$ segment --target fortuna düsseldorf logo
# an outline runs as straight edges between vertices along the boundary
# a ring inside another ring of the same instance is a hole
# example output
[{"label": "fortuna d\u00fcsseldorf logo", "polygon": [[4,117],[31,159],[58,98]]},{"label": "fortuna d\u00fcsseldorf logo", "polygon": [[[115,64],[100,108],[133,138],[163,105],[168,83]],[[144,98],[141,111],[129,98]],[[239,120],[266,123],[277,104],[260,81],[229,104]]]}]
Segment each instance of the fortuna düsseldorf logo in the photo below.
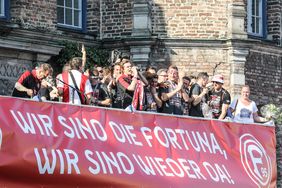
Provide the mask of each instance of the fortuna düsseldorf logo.
[{"label": "fortuna d\u00fcsseldorf logo", "polygon": [[240,149],[241,161],[245,170],[254,183],[260,188],[267,188],[271,185],[270,184],[272,173],[272,168],[269,156],[266,154],[265,150],[258,140],[252,135],[250,134],[245,134],[240,137]]}]

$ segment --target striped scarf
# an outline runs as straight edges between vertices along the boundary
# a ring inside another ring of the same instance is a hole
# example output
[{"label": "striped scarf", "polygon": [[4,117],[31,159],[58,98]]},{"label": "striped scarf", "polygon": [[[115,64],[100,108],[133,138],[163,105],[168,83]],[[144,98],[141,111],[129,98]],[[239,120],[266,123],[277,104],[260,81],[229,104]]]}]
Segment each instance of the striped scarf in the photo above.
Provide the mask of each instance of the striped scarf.
[{"label": "striped scarf", "polygon": [[[144,92],[144,88],[142,83],[139,79],[137,82],[135,91],[133,96],[132,105],[136,110],[141,110],[143,109],[143,105],[144,101],[143,102]],[[139,103],[139,107],[138,105]]]}]

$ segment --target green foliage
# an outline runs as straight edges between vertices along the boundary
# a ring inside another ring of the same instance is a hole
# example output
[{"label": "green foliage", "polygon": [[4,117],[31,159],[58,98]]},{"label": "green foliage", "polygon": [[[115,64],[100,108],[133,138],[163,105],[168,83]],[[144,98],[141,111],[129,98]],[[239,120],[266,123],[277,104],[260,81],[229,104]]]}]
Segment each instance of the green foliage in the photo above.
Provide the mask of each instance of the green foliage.
[{"label": "green foliage", "polygon": [[282,123],[282,109],[278,107],[273,104],[270,104],[266,105],[261,108],[261,112],[264,117],[269,118],[273,118],[275,122],[275,124],[281,125]]},{"label": "green foliage", "polygon": [[[81,48],[81,44],[73,42],[65,41],[58,43],[63,46],[65,46],[64,47],[57,56],[53,57],[50,61],[51,64],[54,69],[55,74],[56,74],[60,73],[64,64],[68,62],[71,58],[76,57],[82,57]],[[109,52],[106,50],[93,47],[85,47],[86,53],[87,58],[85,68],[89,68],[94,66],[97,65],[101,66],[105,66],[109,65],[109,60],[108,62],[109,56]]]}]

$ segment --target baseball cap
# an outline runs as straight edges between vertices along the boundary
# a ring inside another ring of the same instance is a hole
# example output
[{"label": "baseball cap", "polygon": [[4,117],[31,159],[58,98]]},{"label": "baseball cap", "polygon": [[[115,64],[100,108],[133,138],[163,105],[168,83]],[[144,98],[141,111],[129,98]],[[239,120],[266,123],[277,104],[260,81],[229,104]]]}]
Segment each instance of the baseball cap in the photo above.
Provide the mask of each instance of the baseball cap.
[{"label": "baseball cap", "polygon": [[218,82],[223,84],[224,83],[224,79],[222,75],[216,75],[212,78],[212,82]]}]

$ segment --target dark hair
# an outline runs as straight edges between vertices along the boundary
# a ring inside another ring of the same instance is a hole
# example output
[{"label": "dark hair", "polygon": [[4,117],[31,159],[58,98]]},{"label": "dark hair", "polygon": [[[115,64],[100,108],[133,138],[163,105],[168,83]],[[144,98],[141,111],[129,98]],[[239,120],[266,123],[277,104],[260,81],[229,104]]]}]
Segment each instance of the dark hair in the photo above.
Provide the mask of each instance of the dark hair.
[{"label": "dark hair", "polygon": [[158,78],[157,74],[153,73],[152,73],[145,71],[143,74],[147,81],[150,83],[152,82],[155,77],[157,79]]},{"label": "dark hair", "polygon": [[184,76],[183,79],[184,80],[189,80],[187,81],[191,82],[191,80],[188,76]]},{"label": "dark hair", "polygon": [[197,79],[204,78],[202,79],[207,78],[209,77],[209,76],[207,72],[200,72],[197,77]]},{"label": "dark hair", "polygon": [[146,71],[147,71],[151,69],[155,70],[157,73],[157,69],[155,67],[151,66],[147,66],[145,70]]},{"label": "dark hair", "polygon": [[98,77],[99,73],[97,69],[93,67],[89,68],[89,76],[91,76]]},{"label": "dark hair", "polygon": [[49,71],[49,75],[52,75],[53,71],[53,69],[50,64],[46,63],[44,63],[40,65],[40,67],[44,72]]}]

